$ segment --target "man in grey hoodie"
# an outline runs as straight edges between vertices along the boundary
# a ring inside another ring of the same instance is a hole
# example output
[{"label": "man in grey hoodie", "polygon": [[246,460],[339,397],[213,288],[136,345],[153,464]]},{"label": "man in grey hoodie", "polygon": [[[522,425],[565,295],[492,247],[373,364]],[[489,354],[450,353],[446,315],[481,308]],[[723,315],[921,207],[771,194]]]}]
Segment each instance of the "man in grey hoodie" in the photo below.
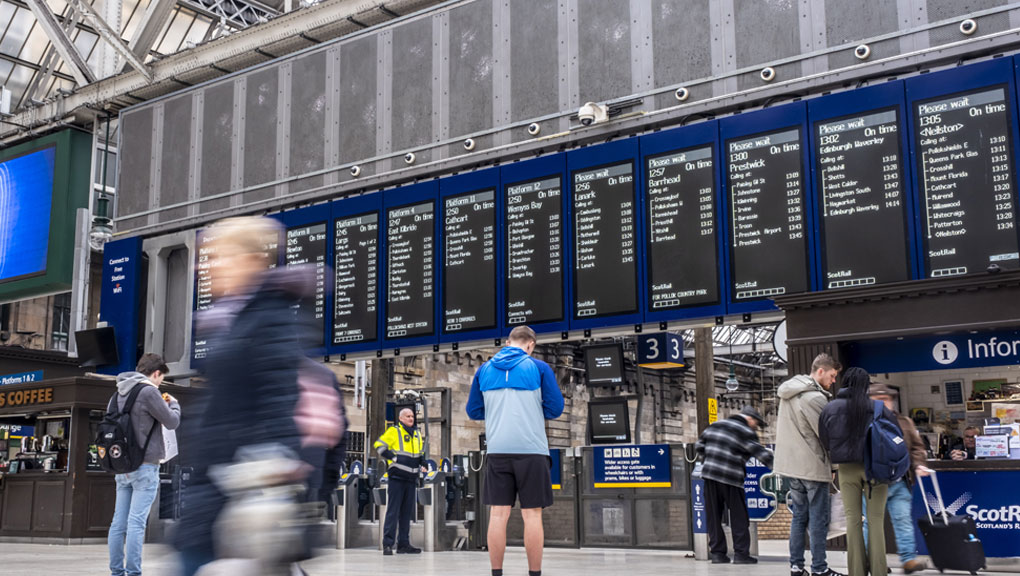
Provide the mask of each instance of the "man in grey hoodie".
[{"label": "man in grey hoodie", "polygon": [[170,430],[176,429],[180,422],[180,407],[178,401],[168,394],[160,395],[159,388],[168,369],[161,356],[149,353],[142,356],[134,372],[125,372],[118,375],[118,409],[123,409],[128,395],[136,386],[142,386],[131,409],[130,416],[135,439],[144,445],[148,440],[143,463],[137,471],[115,475],[116,489],[115,510],[108,537],[111,576],[136,576],[141,575],[142,548],[149,511],[157,495],[159,486],[159,465],[164,456],[164,442],[161,425]]},{"label": "man in grey hoodie", "polygon": [[792,513],[790,540],[790,554],[791,576],[808,576],[805,570],[805,530],[809,533],[812,556],[811,574],[815,576],[843,576],[828,567],[826,556],[826,544],[830,518],[830,501],[829,488],[832,477],[831,464],[819,440],[819,416],[831,397],[829,390],[834,383],[841,366],[830,355],[822,353],[813,360],[811,376],[797,375],[783,383],[778,389],[779,404],[774,469],[775,473],[787,479],[790,487],[786,501]]}]

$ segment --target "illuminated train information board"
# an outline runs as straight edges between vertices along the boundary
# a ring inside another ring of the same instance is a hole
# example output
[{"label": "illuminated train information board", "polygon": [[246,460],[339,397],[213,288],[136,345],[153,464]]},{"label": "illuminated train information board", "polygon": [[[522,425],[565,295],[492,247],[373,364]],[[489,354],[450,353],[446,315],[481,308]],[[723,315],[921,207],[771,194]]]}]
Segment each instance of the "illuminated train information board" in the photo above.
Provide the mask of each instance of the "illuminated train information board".
[{"label": "illuminated train information board", "polygon": [[325,286],[327,245],[327,223],[323,222],[286,229],[286,246],[284,255],[285,265],[289,267],[305,265],[314,267],[315,280],[314,296],[307,302],[302,302],[298,308],[309,307],[320,336],[319,344],[322,344],[321,336],[325,314],[326,290]]},{"label": "illuminated train information board", "polygon": [[906,188],[898,117],[896,108],[821,122],[815,124],[816,154],[815,181],[821,218],[823,287],[827,290],[908,280],[910,276],[910,264],[906,222]]},{"label": "illuminated train information board", "polygon": [[1016,184],[1010,111],[1013,105],[1004,85],[921,102],[915,105],[915,135],[918,182],[921,195],[922,237],[927,275],[934,277],[958,275],[983,271],[992,264],[1005,268],[1017,268],[1020,261],[1016,223]]},{"label": "illuminated train information board", "polygon": [[[636,330],[638,326],[775,311],[774,297],[816,290],[845,290],[927,278],[983,273],[991,266],[1020,269],[1020,236],[1017,229],[1017,98],[1013,57],[978,63],[602,143],[363,194],[309,207],[299,222],[282,217],[287,227],[285,263],[309,262],[325,270],[324,288],[311,306],[324,323],[326,354],[382,354],[387,350],[439,350],[444,344],[491,343],[521,324],[565,339],[591,329]],[[201,232],[197,238],[197,310],[214,306],[209,275],[218,262]],[[204,352],[205,341],[195,338],[195,357]]]}]

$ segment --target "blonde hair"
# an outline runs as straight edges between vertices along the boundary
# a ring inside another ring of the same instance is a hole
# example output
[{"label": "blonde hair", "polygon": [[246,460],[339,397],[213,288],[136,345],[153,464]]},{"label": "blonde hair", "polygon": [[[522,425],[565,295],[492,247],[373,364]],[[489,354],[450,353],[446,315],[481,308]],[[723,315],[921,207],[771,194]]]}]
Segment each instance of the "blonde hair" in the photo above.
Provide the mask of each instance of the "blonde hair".
[{"label": "blonde hair", "polygon": [[269,255],[267,244],[272,241],[278,242],[282,227],[279,222],[271,218],[256,216],[248,216],[224,219],[215,223],[205,231],[208,236],[217,256],[228,256],[240,254],[261,254],[268,259]]}]

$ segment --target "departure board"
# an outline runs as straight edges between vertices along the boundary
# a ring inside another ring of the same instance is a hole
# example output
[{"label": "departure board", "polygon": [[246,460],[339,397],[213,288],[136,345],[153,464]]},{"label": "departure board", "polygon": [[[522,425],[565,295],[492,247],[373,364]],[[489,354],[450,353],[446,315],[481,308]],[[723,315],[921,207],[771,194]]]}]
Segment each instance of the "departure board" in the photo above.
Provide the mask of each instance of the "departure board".
[{"label": "departure board", "polygon": [[286,232],[285,267],[291,267],[305,265],[314,267],[315,279],[314,293],[313,297],[299,304],[299,308],[310,308],[318,330],[317,343],[322,345],[324,337],[322,328],[325,316],[325,298],[327,235],[327,222],[287,228]]},{"label": "departure board", "polygon": [[901,281],[910,279],[902,148],[898,114],[895,108],[815,123],[816,152],[816,187],[821,217],[822,257],[825,289],[833,289]]},{"label": "departure board", "polygon": [[661,311],[695,305],[713,304],[719,301],[717,242],[717,215],[715,187],[715,165],[712,145],[658,155],[646,160],[646,175],[648,300],[651,311]]},{"label": "departure board", "polygon": [[443,331],[447,333],[496,328],[495,194],[495,189],[446,197],[444,201],[443,242]]},{"label": "departure board", "polygon": [[511,326],[560,321],[564,320],[563,305],[563,275],[562,234],[563,226],[561,177],[557,175],[509,185],[505,187],[506,257],[505,284],[507,307],[506,323]]},{"label": "departure board", "polygon": [[573,172],[573,222],[575,318],[580,319],[636,312],[638,308],[636,270],[637,248],[634,162],[629,161],[607,166]]},{"label": "departure board", "polygon": [[805,291],[809,288],[804,175],[800,129],[793,128],[726,141],[728,183],[732,296],[734,301],[749,301]]},{"label": "departure board", "polygon": [[982,272],[992,264],[1012,269],[1020,264],[1016,226],[1016,199],[1010,102],[1004,85],[970,91],[915,104],[915,143],[918,184],[920,188],[922,231],[926,271],[930,278]]},{"label": "departure board", "polygon": [[385,333],[388,339],[427,335],[433,333],[434,303],[433,295],[434,265],[434,222],[435,202],[429,201],[402,207],[389,209],[387,215],[387,268]]},{"label": "departure board", "polygon": [[333,345],[377,340],[378,237],[379,213],[373,212],[360,215],[341,218],[335,221],[335,243],[334,247],[335,275],[333,322]]}]

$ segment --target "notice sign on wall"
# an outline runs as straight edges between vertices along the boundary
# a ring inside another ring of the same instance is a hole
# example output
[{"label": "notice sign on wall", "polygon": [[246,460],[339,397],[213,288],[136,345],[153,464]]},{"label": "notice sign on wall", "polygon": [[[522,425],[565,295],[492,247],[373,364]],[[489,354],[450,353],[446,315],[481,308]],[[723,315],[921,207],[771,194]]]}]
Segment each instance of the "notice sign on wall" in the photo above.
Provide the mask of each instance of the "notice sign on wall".
[{"label": "notice sign on wall", "polygon": [[661,444],[659,445],[646,445],[607,447],[594,447],[594,488],[667,488],[671,486],[670,445]]}]

